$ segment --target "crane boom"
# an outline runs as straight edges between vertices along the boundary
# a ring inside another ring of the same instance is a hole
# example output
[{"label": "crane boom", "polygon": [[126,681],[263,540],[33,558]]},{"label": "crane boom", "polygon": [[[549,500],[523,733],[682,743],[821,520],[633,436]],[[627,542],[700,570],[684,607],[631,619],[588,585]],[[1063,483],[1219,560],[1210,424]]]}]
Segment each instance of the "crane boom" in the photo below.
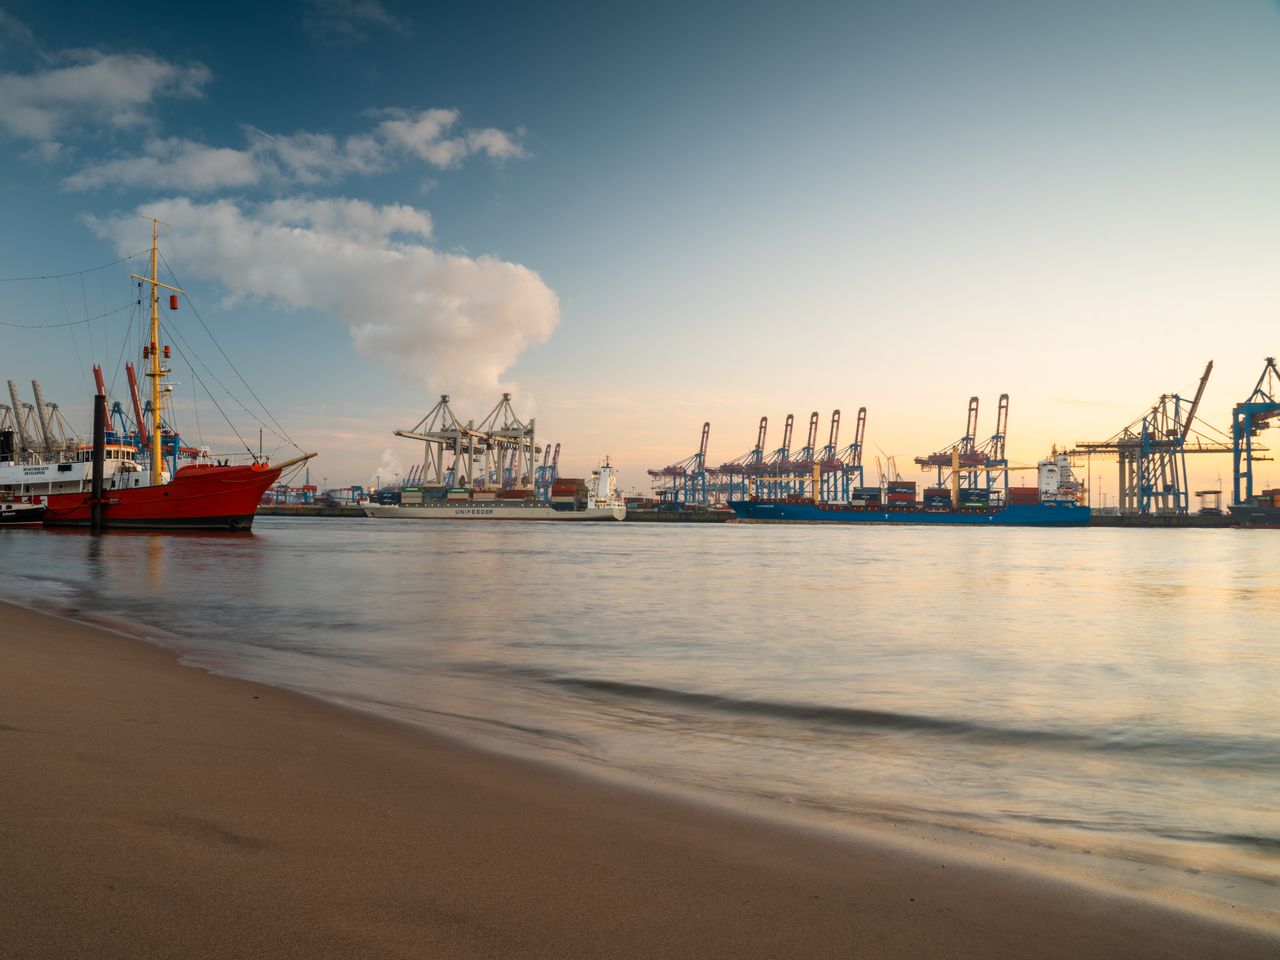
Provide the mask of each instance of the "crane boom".
[{"label": "crane boom", "polygon": [[1195,395],[1183,426],[1182,435],[1183,441],[1187,438],[1191,430],[1200,403],[1213,367],[1213,360],[1210,360],[1207,365],[1200,381]]},{"label": "crane boom", "polygon": [[135,369],[132,362],[126,362],[126,371],[136,423],[137,435],[139,445],[143,448],[148,447],[148,435],[143,413]]}]

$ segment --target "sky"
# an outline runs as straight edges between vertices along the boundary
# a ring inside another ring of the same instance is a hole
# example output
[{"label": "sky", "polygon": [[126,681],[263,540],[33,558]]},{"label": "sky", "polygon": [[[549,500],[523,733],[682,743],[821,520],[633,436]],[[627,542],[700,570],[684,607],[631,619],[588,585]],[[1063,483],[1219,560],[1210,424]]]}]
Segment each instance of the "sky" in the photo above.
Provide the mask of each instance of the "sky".
[{"label": "sky", "polygon": [[[164,271],[191,299],[164,321],[178,352],[174,415],[185,437],[231,453],[246,446],[280,448],[279,432],[320,453],[311,476],[337,486],[402,472],[421,457],[420,445],[400,438],[447,392],[460,419],[482,419],[506,390],[543,441],[562,443],[561,473],[581,476],[608,453],[629,490],[648,486],[646,472],[694,453],[704,419],[712,422],[709,461],[720,464],[749,450],[763,414],[776,447],[784,418],[842,412],[847,436],[856,409],[868,407],[867,453],[906,460],[949,446],[963,433],[968,396],[981,397],[980,436],[992,432],[997,395],[1010,393],[1009,458],[1031,464],[1057,446],[1110,437],[1166,393],[1192,394],[1207,361],[1216,362],[1201,414],[1222,429],[1280,343],[1280,6],[1273,2],[722,3],[438,5],[352,0],[130,7],[0,0],[0,378],[35,379],[81,430],[89,424],[90,363],[101,362],[116,396],[124,396],[122,366],[140,343],[129,276],[140,259],[94,270],[149,246],[147,214],[163,218]],[[1192,486],[1230,485],[1230,458],[1191,456]],[[1093,463],[1095,494],[1115,496],[1115,464]]]}]

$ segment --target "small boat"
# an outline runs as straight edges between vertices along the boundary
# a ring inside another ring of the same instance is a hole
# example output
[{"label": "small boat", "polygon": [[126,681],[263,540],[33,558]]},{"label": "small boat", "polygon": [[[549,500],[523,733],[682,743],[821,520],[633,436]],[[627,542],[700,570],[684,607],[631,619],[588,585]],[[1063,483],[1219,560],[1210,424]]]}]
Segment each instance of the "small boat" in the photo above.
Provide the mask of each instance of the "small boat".
[{"label": "small boat", "polygon": [[5,501],[0,503],[0,527],[19,526],[35,526],[40,525],[47,509],[43,504],[31,503],[18,503]]}]

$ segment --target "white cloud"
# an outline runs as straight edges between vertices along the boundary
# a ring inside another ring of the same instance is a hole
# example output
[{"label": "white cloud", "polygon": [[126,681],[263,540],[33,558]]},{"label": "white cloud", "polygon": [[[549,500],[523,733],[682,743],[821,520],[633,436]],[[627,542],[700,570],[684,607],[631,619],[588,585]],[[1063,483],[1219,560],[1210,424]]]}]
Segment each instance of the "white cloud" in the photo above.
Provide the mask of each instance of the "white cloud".
[{"label": "white cloud", "polygon": [[49,142],[69,128],[85,122],[113,128],[132,128],[148,121],[154,102],[161,97],[198,97],[211,77],[207,68],[199,64],[181,66],[142,54],[107,54],[96,51],[68,51],[60,57],[67,64],[24,74],[0,74],[0,127],[15,137]]},{"label": "white cloud", "polygon": [[15,17],[0,8],[0,50],[9,44],[20,47],[36,48],[37,46],[34,36],[28,27]]},{"label": "white cloud", "polygon": [[303,19],[304,28],[314,42],[331,45],[342,45],[369,42],[373,28],[379,28],[403,35],[410,35],[412,31],[408,23],[390,14],[378,0],[306,0],[307,11]]},{"label": "white cloud", "polygon": [[262,185],[279,186],[315,185],[353,175],[366,175],[387,171],[413,157],[440,169],[456,166],[469,155],[484,154],[498,161],[525,156],[516,136],[493,128],[455,130],[460,117],[456,110],[432,109],[414,112],[395,109],[376,112],[382,119],[371,130],[342,139],[323,133],[301,131],[291,134],[270,134],[245,126],[247,144],[243,149],[219,148],[187,140],[151,139],[140,155],[117,158],[89,166],[64,180],[66,190],[83,190],[111,186],[149,186],[202,192]]},{"label": "white cloud", "polygon": [[[223,200],[205,203],[179,198],[146,204],[146,212],[175,225],[166,244],[166,256],[179,274],[214,279],[232,291],[229,303],[248,296],[276,307],[316,310],[339,318],[348,326],[356,348],[419,380],[431,390],[482,400],[499,389],[501,379],[527,347],[546,342],[559,321],[557,295],[529,268],[488,256],[473,258],[436,251],[423,242],[432,234],[429,214],[404,205],[375,206],[363,201],[343,199],[286,199],[257,205]],[[112,240],[120,251],[133,251],[139,242],[136,213],[89,221],[97,233]]]},{"label": "white cloud", "polygon": [[198,190],[251,186],[260,180],[260,172],[253,157],[244,151],[212,147],[188,140],[174,139],[153,139],[146,142],[144,155],[114,160],[89,166],[64,180],[64,187],[73,190],[85,190],[109,185],[142,186],[158,189],[176,188]]}]

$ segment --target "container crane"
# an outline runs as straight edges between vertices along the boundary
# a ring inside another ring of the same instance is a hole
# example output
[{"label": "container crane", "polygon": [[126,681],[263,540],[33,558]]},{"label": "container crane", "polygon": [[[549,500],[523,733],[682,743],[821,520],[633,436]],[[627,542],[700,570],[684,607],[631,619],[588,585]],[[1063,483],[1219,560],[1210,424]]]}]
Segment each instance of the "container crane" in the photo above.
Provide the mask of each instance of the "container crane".
[{"label": "container crane", "polygon": [[1232,417],[1233,495],[1235,505],[1252,504],[1255,498],[1253,463],[1273,459],[1257,455],[1266,448],[1255,443],[1254,438],[1263,430],[1270,428],[1273,420],[1280,419],[1280,374],[1274,357],[1267,357],[1262,372],[1250,396],[1234,407]]},{"label": "container crane", "polygon": [[1214,364],[1212,360],[1207,364],[1191,403],[1177,394],[1163,394],[1147,411],[1105,441],[1079,442],[1068,454],[1074,456],[1116,456],[1119,462],[1118,503],[1122,514],[1151,515],[1187,514],[1189,496],[1185,455],[1189,453],[1233,453],[1233,445],[1200,433],[1195,427],[1196,415]]},{"label": "container crane", "polygon": [[756,445],[746,453],[721,465],[717,472],[724,480],[727,487],[727,497],[730,501],[747,499],[751,492],[752,478],[759,475],[763,468],[768,422],[767,416],[762,416],[759,424]]},{"label": "container crane", "polygon": [[772,498],[786,495],[792,491],[791,462],[791,447],[794,425],[794,415],[789,413],[785,418],[782,445],[765,456],[757,475],[755,495],[761,497]]},{"label": "container crane", "polygon": [[710,426],[709,420],[703,424],[699,448],[697,452],[675,463],[660,469],[647,471],[653,482],[658,499],[666,506],[675,509],[694,507],[706,508],[709,504],[708,479],[706,463]]},{"label": "container crane", "polygon": [[[958,440],[927,456],[914,458],[914,462],[926,471],[932,469],[936,471],[936,487],[941,488],[955,485],[951,473],[960,471],[961,486],[975,489],[979,483],[979,473],[988,467],[989,453],[977,447],[976,441],[979,407],[979,397],[973,396],[969,400],[965,434]],[[1007,395],[1002,395],[1003,409],[1007,415]]]}]

